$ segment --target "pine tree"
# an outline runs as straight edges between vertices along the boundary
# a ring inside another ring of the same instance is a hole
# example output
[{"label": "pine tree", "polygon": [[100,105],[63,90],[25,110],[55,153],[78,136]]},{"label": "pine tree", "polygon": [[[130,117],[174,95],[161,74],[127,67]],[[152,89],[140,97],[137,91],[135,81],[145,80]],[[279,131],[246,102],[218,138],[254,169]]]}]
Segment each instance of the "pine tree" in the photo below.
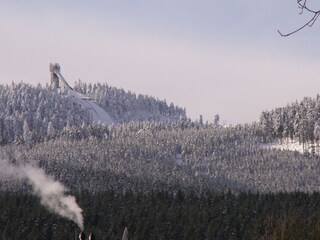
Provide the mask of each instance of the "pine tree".
[{"label": "pine tree", "polygon": [[52,139],[55,135],[55,130],[52,122],[50,121],[47,128],[47,135],[48,139]]}]

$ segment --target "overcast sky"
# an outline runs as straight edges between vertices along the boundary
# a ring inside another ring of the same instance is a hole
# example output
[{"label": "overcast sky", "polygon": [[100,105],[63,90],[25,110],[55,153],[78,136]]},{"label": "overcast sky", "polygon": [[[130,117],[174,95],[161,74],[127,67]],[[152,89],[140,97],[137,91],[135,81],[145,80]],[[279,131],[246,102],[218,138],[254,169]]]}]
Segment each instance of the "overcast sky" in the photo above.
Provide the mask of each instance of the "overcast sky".
[{"label": "overcast sky", "polygon": [[283,106],[293,101],[301,99],[305,96],[315,97],[320,88],[320,22],[313,27],[302,31],[288,38],[281,38],[277,32],[278,28],[285,33],[303,24],[307,16],[300,15],[296,2],[291,0],[271,0],[267,1],[247,0],[169,0],[72,0],[64,1],[30,0],[26,1],[2,0],[0,4],[0,84],[22,81],[33,84],[50,82],[49,62],[59,62],[62,73],[71,86],[79,79],[88,83],[106,83],[112,86],[139,93],[151,95],[186,108],[188,116],[196,120],[201,113],[207,121],[212,122],[215,114],[228,123],[244,123],[258,120],[261,111]]}]

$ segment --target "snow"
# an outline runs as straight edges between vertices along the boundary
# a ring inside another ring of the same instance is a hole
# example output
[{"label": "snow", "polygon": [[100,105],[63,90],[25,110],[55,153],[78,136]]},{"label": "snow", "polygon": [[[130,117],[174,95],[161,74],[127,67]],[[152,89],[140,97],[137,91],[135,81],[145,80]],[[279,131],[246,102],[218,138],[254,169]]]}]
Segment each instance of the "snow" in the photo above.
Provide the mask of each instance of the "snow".
[{"label": "snow", "polygon": [[313,144],[307,143],[303,144],[296,140],[294,141],[288,141],[290,142],[285,141],[282,143],[276,142],[264,144],[261,144],[261,148],[272,149],[287,150],[292,151],[296,151],[303,154],[304,153],[314,153],[316,154],[320,151],[315,151],[315,147],[316,148]]},{"label": "snow", "polygon": [[112,118],[108,112],[107,112],[102,108],[95,102],[94,103],[93,99],[84,94],[82,94],[73,90],[69,90],[68,93],[69,96],[75,99],[75,101],[81,105],[85,109],[89,111],[92,117],[94,123],[95,122],[100,122],[105,124],[108,126],[117,124]]},{"label": "snow", "polygon": [[176,156],[174,160],[174,163],[179,166],[181,166],[183,161],[182,160],[182,154],[176,154]]}]

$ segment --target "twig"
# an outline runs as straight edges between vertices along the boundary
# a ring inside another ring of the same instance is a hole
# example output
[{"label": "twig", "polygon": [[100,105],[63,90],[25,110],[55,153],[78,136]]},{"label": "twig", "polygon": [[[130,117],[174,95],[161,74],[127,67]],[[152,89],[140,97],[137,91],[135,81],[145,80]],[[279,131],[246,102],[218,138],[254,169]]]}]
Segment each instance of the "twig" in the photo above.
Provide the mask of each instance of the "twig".
[{"label": "twig", "polygon": [[284,34],[278,30],[278,33],[283,37],[287,37],[300,31],[306,27],[308,27],[306,26],[312,27],[317,20],[320,14],[320,10],[316,11],[313,10],[307,7],[307,0],[298,0],[298,4],[300,9],[301,9],[300,15],[304,13],[304,9],[305,10],[309,12],[314,14],[313,15],[311,19],[306,23],[300,27],[293,31],[286,34]]}]

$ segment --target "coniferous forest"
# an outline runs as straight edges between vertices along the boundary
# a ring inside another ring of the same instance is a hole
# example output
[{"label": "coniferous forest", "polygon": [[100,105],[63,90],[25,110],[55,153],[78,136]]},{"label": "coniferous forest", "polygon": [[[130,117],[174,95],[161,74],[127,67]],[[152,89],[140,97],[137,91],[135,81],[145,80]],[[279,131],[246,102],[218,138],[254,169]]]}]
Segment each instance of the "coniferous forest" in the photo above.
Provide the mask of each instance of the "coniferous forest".
[{"label": "coniferous forest", "polygon": [[[74,85],[76,90],[89,96],[115,119],[118,124],[109,126],[92,121],[89,112],[66,94],[55,91],[48,86],[33,86],[22,83],[0,86],[0,235],[0,239],[77,239],[80,229],[75,223],[47,209],[39,196],[42,190],[35,190],[33,184],[23,171],[30,168],[43,170],[52,182],[58,182],[65,186],[69,194],[74,195],[83,212],[84,230],[94,232],[98,239],[121,239],[124,228],[128,227],[130,239],[320,239],[319,213],[320,208],[320,181],[319,146],[320,98],[306,98],[281,108],[262,112],[259,122],[229,126],[221,126],[218,120],[208,124],[202,120],[192,121],[187,117],[185,109],[152,97],[140,95],[103,84],[86,84],[79,81]],[[267,147],[269,143],[288,144],[293,142],[301,144],[306,151],[302,152],[276,149]],[[44,185],[44,191],[50,189]]]},{"label": "coniferous forest", "polygon": [[[320,193],[307,194],[295,192],[291,193],[263,194],[256,194],[248,192],[238,194],[205,192],[199,196],[193,192],[183,193],[179,191],[174,194],[163,191],[153,191],[148,194],[130,191],[119,195],[112,191],[106,191],[96,194],[92,194],[88,192],[81,192],[76,195],[84,211],[86,231],[95,233],[97,239],[121,239],[124,228],[128,227],[130,239],[264,239],[320,239]],[[77,239],[80,231],[74,223],[51,213],[39,204],[39,199],[23,192],[1,192],[0,197],[1,214],[0,219],[1,228],[0,239],[55,239],[59,240],[70,239]]]}]

